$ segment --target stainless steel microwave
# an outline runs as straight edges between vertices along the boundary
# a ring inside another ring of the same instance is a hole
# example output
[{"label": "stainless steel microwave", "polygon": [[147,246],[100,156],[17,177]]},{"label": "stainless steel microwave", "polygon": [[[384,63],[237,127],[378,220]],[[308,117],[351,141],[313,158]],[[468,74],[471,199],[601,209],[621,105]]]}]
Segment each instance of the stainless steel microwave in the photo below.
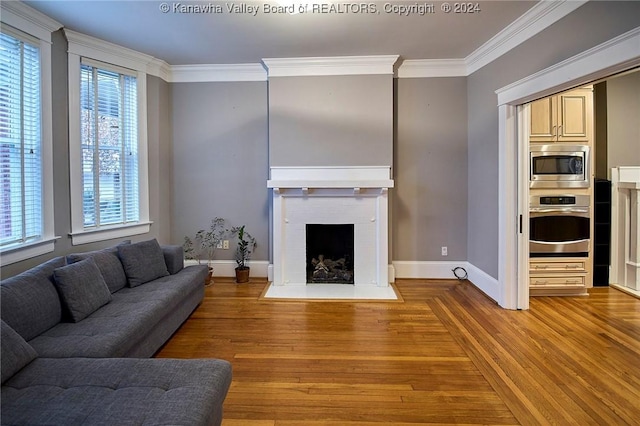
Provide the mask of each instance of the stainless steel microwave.
[{"label": "stainless steel microwave", "polygon": [[582,188],[589,187],[590,183],[589,161],[589,147],[584,145],[576,145],[546,144],[545,145],[531,146],[530,151],[530,188]]}]

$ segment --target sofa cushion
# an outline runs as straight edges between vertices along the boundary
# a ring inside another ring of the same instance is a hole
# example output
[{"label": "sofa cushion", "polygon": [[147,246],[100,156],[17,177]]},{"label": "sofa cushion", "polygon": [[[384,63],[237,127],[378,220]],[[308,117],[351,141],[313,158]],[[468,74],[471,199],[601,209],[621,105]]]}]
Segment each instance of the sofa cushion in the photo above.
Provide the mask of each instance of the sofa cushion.
[{"label": "sofa cushion", "polygon": [[169,275],[165,261],[163,252],[157,240],[153,239],[128,245],[118,246],[118,253],[126,274],[128,281],[130,287],[135,287],[161,277]]},{"label": "sofa cushion", "polygon": [[3,321],[0,320],[1,362],[1,382],[3,383],[28,364],[37,357],[37,353],[22,337]]},{"label": "sofa cushion", "polygon": [[[127,283],[127,278],[121,262],[118,256],[118,246],[114,246],[106,249],[99,250],[81,253],[75,253],[67,256],[67,263],[74,263],[92,257],[99,269],[111,293],[113,293],[125,287]],[[130,244],[130,241],[125,241],[119,245]]]},{"label": "sofa cushion", "polygon": [[0,312],[3,320],[27,341],[28,341],[54,326],[60,322],[62,313],[60,300],[53,282],[53,270],[66,264],[64,257],[58,257],[13,277],[3,280],[0,284]]},{"label": "sofa cushion", "polygon": [[38,358],[5,383],[2,389],[2,424],[95,425],[217,425],[221,423],[223,402],[230,386],[232,375],[231,365],[226,361],[213,359],[195,360],[167,359],[62,359]]},{"label": "sofa cushion", "polygon": [[58,268],[54,272],[55,282],[61,298],[70,315],[73,322],[77,322],[83,319],[111,300],[111,294],[93,258],[87,258],[87,259]]},{"label": "sofa cushion", "polygon": [[165,245],[161,246],[169,274],[173,275],[177,273],[184,268],[184,254],[183,247],[179,245]]}]

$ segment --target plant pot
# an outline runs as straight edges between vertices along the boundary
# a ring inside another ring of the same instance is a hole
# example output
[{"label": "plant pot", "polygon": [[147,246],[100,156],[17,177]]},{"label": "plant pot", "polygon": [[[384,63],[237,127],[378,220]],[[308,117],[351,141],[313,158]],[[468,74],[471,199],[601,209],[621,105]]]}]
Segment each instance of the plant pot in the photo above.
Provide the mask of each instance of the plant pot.
[{"label": "plant pot", "polygon": [[213,274],[214,276],[214,271],[213,267],[209,266],[208,269],[208,273],[207,277],[205,281],[205,286],[208,286],[213,284],[214,283]]},{"label": "plant pot", "polygon": [[249,281],[250,269],[249,267],[241,268],[237,267],[239,268],[235,268],[236,278],[236,282],[239,283],[246,283]]}]

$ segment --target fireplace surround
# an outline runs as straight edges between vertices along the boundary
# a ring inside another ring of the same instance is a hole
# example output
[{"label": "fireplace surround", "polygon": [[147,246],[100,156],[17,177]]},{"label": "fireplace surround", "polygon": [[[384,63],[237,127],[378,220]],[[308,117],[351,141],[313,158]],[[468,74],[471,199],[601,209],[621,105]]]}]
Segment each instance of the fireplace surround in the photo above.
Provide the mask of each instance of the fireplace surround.
[{"label": "fireplace surround", "polygon": [[308,285],[307,255],[307,226],[311,224],[353,225],[353,285],[356,289],[388,287],[393,279],[393,271],[389,261],[389,214],[388,191],[394,185],[389,167],[271,167],[267,186],[272,189],[272,247],[273,263],[269,268],[269,279],[273,286],[298,287]]}]

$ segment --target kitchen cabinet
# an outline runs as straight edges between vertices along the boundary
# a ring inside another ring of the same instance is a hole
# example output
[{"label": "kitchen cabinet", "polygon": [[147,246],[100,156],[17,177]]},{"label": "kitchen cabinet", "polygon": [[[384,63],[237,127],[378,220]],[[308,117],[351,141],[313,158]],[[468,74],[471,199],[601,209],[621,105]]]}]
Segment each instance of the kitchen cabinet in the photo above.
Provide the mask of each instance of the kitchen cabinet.
[{"label": "kitchen cabinet", "polygon": [[540,258],[530,258],[529,281],[530,296],[582,295],[586,295],[588,284],[591,278],[591,269],[588,257],[574,257],[576,258],[564,257],[553,258],[547,257]]},{"label": "kitchen cabinet", "polygon": [[539,142],[545,143],[556,142],[570,142],[589,143],[591,138],[593,99],[593,92],[591,87],[576,89],[532,102],[530,106],[530,142],[534,143]]}]

